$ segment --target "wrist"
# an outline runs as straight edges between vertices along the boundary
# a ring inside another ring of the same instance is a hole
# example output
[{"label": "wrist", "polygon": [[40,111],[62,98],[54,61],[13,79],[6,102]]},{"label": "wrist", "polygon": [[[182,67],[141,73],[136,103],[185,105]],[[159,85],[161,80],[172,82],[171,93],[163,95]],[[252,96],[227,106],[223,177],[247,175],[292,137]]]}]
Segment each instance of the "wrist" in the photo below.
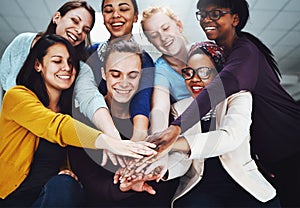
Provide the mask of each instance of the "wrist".
[{"label": "wrist", "polygon": [[96,149],[108,149],[108,145],[106,141],[107,137],[104,133],[100,134],[99,134],[95,142],[95,145]]},{"label": "wrist", "polygon": [[173,131],[175,132],[179,135],[181,133],[181,129],[180,126],[176,125],[171,125],[169,126],[172,130]]}]

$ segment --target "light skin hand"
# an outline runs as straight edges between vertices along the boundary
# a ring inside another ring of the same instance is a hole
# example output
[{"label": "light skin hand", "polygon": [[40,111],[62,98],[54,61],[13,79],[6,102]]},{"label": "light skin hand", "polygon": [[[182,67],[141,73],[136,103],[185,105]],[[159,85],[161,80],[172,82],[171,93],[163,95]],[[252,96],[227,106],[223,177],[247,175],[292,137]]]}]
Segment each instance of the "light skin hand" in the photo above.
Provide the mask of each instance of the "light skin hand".
[{"label": "light skin hand", "polygon": [[148,181],[157,180],[157,176],[148,174],[150,175],[144,176],[144,178],[137,178],[134,180],[128,181],[124,181],[122,184],[121,182],[119,187],[121,191],[125,192],[131,190],[138,192],[142,192],[144,191],[152,195],[155,195],[156,193],[156,191],[148,184],[145,182]]},{"label": "light skin hand", "polygon": [[111,152],[118,155],[127,156],[135,158],[142,158],[146,156],[152,155],[158,153],[152,149],[156,147],[156,145],[148,142],[134,142],[127,140],[121,140],[110,137],[108,135],[104,134],[100,134],[97,139],[96,142],[96,148],[101,149],[106,149]]},{"label": "light skin hand", "polygon": [[107,164],[108,160],[109,159],[110,159],[113,165],[117,166],[118,164],[122,167],[123,167],[127,166],[125,164],[124,158],[119,156],[120,155],[116,155],[109,151],[105,149],[104,151],[103,149],[103,157],[102,161],[101,166],[105,166]]}]

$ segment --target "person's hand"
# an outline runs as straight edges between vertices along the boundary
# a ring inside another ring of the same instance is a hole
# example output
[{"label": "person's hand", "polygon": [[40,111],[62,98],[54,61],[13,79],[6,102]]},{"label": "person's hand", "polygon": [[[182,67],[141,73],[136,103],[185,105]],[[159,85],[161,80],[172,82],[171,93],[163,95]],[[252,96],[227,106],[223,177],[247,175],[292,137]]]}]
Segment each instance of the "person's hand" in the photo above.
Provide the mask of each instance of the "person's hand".
[{"label": "person's hand", "polygon": [[145,141],[135,142],[128,140],[121,140],[110,137],[108,135],[104,134],[100,134],[97,140],[96,141],[96,147],[100,149],[105,149],[117,155],[133,157],[134,158],[143,158],[144,156],[148,156],[157,154],[157,152],[152,148],[156,148],[156,145]]},{"label": "person's hand", "polygon": [[[154,175],[156,177],[156,181],[159,182],[164,176],[167,171],[168,167],[168,154],[166,154],[159,157],[151,164],[147,167],[146,166],[145,173],[143,174],[148,175]],[[138,167],[136,171],[137,172],[138,172],[142,171],[141,167]]]},{"label": "person's hand", "polygon": [[155,175],[150,174],[148,175],[144,175],[143,177],[139,176],[139,177],[133,180],[127,181],[123,181],[119,186],[120,190],[124,192],[131,190],[138,192],[144,192],[144,191],[152,195],[156,194],[156,191],[153,189],[154,188],[145,182],[148,181],[157,180],[157,176]]},{"label": "person's hand", "polygon": [[157,181],[157,182],[163,177],[167,170],[168,160],[168,153],[169,152],[165,151],[157,155],[153,155],[139,159],[133,159],[127,163],[126,167],[124,168],[120,168],[115,174],[114,179],[114,183],[117,184],[119,180],[121,184],[125,183],[125,184],[130,182],[132,181],[141,180],[141,179],[145,180],[149,178],[153,179],[154,176]]},{"label": "person's hand", "polygon": [[171,150],[172,146],[175,142],[177,139],[179,135],[181,130],[179,126],[170,125],[168,128],[161,132],[156,133],[152,135],[149,135],[146,139],[146,141],[153,143],[157,145],[156,150],[157,152],[161,152],[165,151],[169,152]]},{"label": "person's hand", "polygon": [[78,178],[74,172],[68,169],[64,169],[62,170],[57,174],[59,175],[64,174],[68,175],[72,177],[77,181],[78,181]]},{"label": "person's hand", "polygon": [[102,161],[101,166],[105,166],[107,163],[109,158],[111,160],[112,164],[116,166],[117,165],[119,164],[121,167],[125,167],[125,161],[123,157],[116,155],[109,151],[105,149],[103,151],[103,157]]}]

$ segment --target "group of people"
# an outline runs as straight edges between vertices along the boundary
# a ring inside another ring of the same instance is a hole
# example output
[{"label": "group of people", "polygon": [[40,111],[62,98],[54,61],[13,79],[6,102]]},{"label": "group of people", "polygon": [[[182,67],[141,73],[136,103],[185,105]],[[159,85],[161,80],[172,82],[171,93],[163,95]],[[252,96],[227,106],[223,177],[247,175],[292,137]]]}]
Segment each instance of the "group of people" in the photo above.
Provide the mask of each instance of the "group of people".
[{"label": "group of people", "polygon": [[135,41],[132,32],[133,24],[137,22],[139,13],[136,0],[102,0],[101,7],[104,24],[111,36],[107,41],[90,45],[89,34],[95,24],[95,11],[86,1],[74,0],[65,3],[54,13],[46,30],[38,33],[22,33],[13,40],[3,54],[0,64],[0,78],[4,93],[0,118],[0,207],[77,207],[93,206],[102,207],[299,207],[300,168],[297,163],[300,151],[300,107],[280,84],[280,72],[271,51],[256,37],[243,31],[249,17],[247,0],[198,0],[195,16],[210,42],[201,40],[190,45],[183,34],[183,24],[169,7],[153,6],[143,10],[141,24],[145,37],[162,54],[156,61]]}]

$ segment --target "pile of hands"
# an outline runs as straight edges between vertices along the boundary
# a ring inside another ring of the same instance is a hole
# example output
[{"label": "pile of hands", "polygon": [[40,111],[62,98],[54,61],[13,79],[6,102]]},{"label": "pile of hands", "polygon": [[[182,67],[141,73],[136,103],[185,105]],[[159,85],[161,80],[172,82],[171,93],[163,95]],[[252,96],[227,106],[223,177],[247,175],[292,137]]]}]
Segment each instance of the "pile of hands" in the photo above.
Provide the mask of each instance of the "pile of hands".
[{"label": "pile of hands", "polygon": [[176,141],[178,134],[171,136],[171,138],[169,134],[167,139],[163,136],[167,134],[157,133],[147,137],[145,141],[153,143],[157,146],[155,149],[157,153],[149,156],[146,156],[140,159],[131,159],[127,160],[126,164],[117,171],[114,176],[114,184],[120,183],[119,187],[121,191],[125,191],[132,190],[139,192],[147,191],[150,194],[156,194],[155,190],[149,185],[145,182],[154,180],[158,183],[165,175],[167,171],[168,165],[168,152],[172,149],[173,143]]}]

